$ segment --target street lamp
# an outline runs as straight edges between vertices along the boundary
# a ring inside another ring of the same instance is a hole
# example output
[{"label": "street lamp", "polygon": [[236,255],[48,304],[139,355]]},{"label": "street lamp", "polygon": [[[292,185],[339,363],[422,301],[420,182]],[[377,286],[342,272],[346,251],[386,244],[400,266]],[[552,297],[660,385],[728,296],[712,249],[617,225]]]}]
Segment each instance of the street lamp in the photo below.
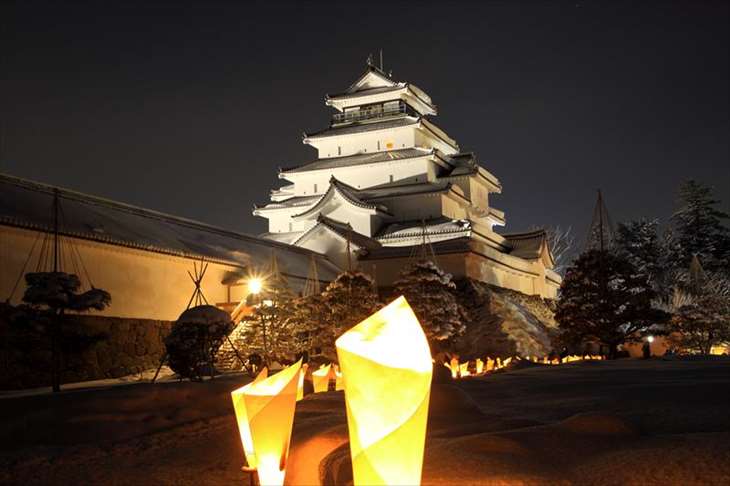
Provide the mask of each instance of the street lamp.
[{"label": "street lamp", "polygon": [[647,337],[647,341],[650,343],[653,343],[654,341],[654,336],[650,335]]},{"label": "street lamp", "polygon": [[251,277],[248,281],[248,287],[249,293],[254,295],[258,294],[262,291],[263,285],[262,279],[258,277]]}]

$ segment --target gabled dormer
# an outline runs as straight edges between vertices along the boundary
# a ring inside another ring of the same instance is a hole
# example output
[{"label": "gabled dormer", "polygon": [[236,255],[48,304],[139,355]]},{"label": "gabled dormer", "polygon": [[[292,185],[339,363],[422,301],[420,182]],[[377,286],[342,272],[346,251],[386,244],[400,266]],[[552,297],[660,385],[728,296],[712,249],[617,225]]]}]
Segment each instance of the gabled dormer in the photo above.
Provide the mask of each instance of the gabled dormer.
[{"label": "gabled dormer", "polygon": [[[369,63],[364,73],[344,92],[326,96],[326,104],[332,107],[342,114],[361,110],[369,106],[371,111],[387,103],[391,106],[398,105],[403,105],[403,112],[407,110],[420,116],[437,114],[437,110],[430,97],[416,86],[405,82],[397,82],[382,70]],[[334,116],[333,123],[342,121],[345,117]]]}]

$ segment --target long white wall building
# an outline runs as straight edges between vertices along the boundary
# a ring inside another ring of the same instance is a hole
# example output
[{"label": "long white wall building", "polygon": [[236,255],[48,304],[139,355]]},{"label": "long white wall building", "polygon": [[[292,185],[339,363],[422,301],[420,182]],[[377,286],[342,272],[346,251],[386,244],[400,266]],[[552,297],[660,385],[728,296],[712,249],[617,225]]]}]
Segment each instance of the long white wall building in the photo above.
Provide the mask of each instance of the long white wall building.
[{"label": "long white wall building", "polygon": [[316,160],[281,170],[278,176],[288,183],[271,192],[271,202],[254,208],[254,214],[269,219],[269,230],[263,237],[322,253],[343,268],[355,264],[374,275],[380,285],[389,285],[425,240],[434,251],[439,265],[457,277],[469,277],[529,294],[554,298],[561,279],[552,269],[553,262],[544,231],[499,235],[493,228],[506,225],[504,213],[490,205],[490,195],[502,193],[501,182],[478,163],[473,153],[463,152],[454,140],[430,120],[438,110],[428,95],[413,84],[395,81],[382,70],[369,63],[365,73],[344,92],[326,97],[326,104],[335,110],[328,128],[304,136],[303,142],[317,150]]}]

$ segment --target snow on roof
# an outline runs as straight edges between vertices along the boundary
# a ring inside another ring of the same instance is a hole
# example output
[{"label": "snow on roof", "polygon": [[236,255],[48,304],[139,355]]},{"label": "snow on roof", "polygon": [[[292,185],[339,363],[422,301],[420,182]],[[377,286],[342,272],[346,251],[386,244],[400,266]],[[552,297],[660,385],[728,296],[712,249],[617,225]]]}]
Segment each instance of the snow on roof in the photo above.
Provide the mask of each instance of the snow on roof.
[{"label": "snow on roof", "polygon": [[380,248],[380,243],[376,240],[367,236],[354,231],[349,223],[344,223],[320,214],[317,219],[317,224],[302,234],[293,244],[298,244],[317,231],[321,228],[325,228],[335,233],[345,239],[349,239],[352,244],[359,248],[370,250]]},{"label": "snow on roof", "polygon": [[400,238],[420,236],[425,232],[426,236],[433,235],[466,232],[471,231],[471,222],[467,220],[454,220],[446,218],[439,218],[432,220],[428,220],[424,222],[418,221],[414,221],[395,223],[385,226],[377,235],[378,240],[382,240]]},{"label": "snow on roof", "polygon": [[334,176],[330,178],[330,185],[327,191],[321,197],[318,202],[304,211],[292,216],[293,219],[310,216],[320,209],[333,198],[335,194],[338,194],[349,203],[360,208],[372,210],[383,213],[389,214],[388,209],[384,206],[377,204],[370,203],[362,199],[359,195],[360,190],[346,184],[338,180]]},{"label": "snow on roof", "polygon": [[334,136],[354,134],[370,131],[397,128],[414,125],[420,123],[423,118],[405,115],[401,118],[392,120],[373,122],[358,122],[342,127],[332,127],[310,134],[305,134],[305,140],[322,138]]},{"label": "snow on roof", "polygon": [[317,259],[320,279],[330,281],[339,273],[339,269],[324,256],[310,251],[212,226],[207,224],[64,189],[0,174],[0,224],[47,232],[53,231],[53,215],[52,208],[54,191],[58,192],[60,209],[60,230],[63,235],[134,248],[186,257],[199,258],[240,266],[267,264],[271,258],[271,252],[275,251],[283,273],[293,278],[306,279],[312,254]]},{"label": "snow on roof", "polygon": [[431,149],[413,148],[401,149],[369,153],[364,153],[340,157],[335,157],[322,159],[318,159],[312,162],[290,168],[282,169],[281,173],[297,173],[310,171],[371,164],[396,160],[402,160],[426,156],[433,153]]},{"label": "snow on roof", "polygon": [[547,255],[548,261],[546,261],[546,266],[552,266],[552,255],[550,254],[546,231],[542,229],[519,233],[504,234],[502,235],[507,241],[512,250],[509,254],[525,259],[535,259],[543,257],[547,250]]}]

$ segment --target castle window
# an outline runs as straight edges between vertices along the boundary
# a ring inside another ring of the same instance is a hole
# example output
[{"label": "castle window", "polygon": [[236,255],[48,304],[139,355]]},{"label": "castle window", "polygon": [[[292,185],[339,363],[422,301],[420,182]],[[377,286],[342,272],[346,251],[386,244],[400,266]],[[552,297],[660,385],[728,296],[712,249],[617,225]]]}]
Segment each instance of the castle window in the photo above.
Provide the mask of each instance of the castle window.
[{"label": "castle window", "polygon": [[338,146],[338,155],[341,155],[342,151],[341,150],[341,146]]},{"label": "castle window", "polygon": [[391,184],[394,180],[394,176],[392,174],[390,175],[389,176],[389,182],[391,182]]},{"label": "castle window", "polygon": [[317,185],[315,182],[314,187],[314,194],[318,193],[317,192]]},{"label": "castle window", "polygon": [[293,230],[293,225],[290,221],[288,224],[289,232],[292,232]]},{"label": "castle window", "polygon": [[378,151],[381,150],[381,145],[379,139],[377,142],[377,149]]}]

